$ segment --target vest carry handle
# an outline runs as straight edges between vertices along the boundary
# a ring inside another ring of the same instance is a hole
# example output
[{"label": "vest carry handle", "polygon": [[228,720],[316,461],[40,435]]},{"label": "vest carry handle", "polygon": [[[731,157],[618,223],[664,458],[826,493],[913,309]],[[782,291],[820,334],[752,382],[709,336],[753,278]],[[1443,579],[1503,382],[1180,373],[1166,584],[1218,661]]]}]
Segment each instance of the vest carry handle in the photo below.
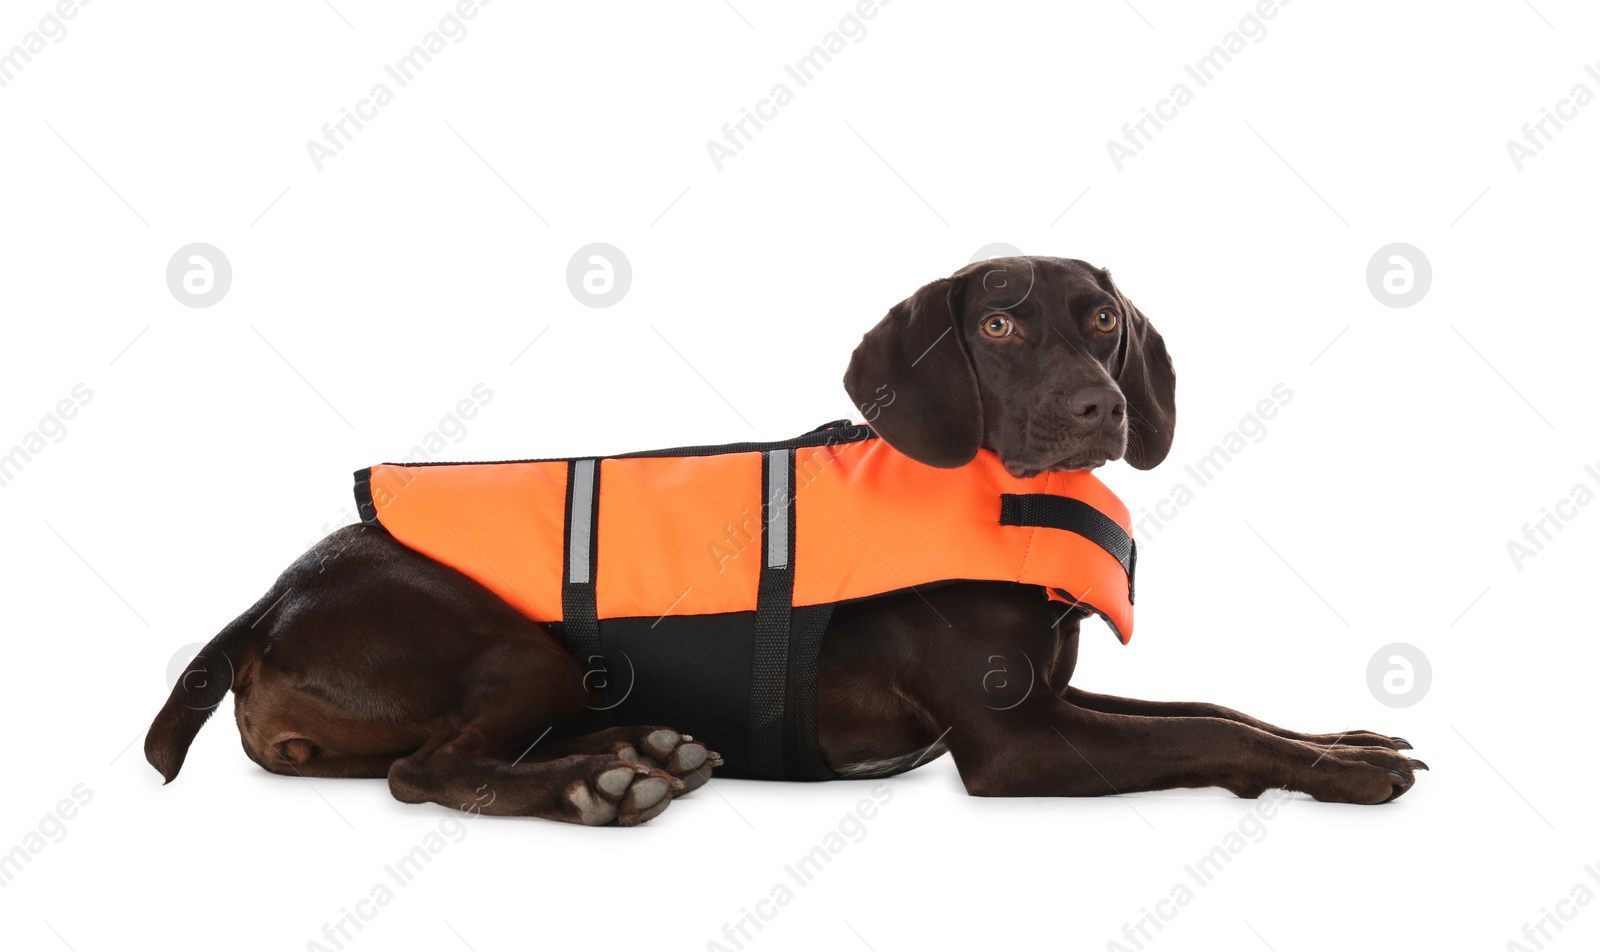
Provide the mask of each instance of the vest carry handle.
[{"label": "vest carry handle", "polygon": [[1118,561],[1127,575],[1129,604],[1133,602],[1134,580],[1137,552],[1133,537],[1114,521],[1092,506],[1078,499],[1050,494],[1001,494],[1000,524],[1006,526],[1040,527],[1072,532],[1094,543]]}]

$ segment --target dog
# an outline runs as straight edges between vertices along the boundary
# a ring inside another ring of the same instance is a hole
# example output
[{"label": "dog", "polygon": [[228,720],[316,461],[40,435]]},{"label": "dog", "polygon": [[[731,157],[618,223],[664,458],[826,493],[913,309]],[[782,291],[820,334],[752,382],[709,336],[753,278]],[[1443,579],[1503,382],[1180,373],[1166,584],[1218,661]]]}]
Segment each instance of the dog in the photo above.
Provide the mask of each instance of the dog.
[{"label": "dog", "polygon": [[[635,825],[655,817],[725,763],[712,744],[664,724],[608,724],[591,702],[597,688],[561,637],[473,579],[399,542],[380,525],[337,529],[291,565],[259,601],[220,632],[193,660],[146,734],[145,755],[167,783],[175,778],[198,731],[231,688],[243,750],[268,772],[301,776],[386,778],[395,798],[496,815],[532,816],[591,825]],[[968,794],[980,796],[1093,796],[1185,787],[1221,787],[1247,799],[1280,787],[1327,801],[1370,804],[1391,801],[1411,788],[1424,763],[1406,755],[1407,740],[1364,730],[1312,735],[1283,729],[1215,704],[1141,701],[1091,693],[1071,684],[1086,605],[1049,600],[1038,586],[998,581],[959,581],[840,603],[826,621],[815,669],[815,745],[833,777],[892,777],[950,752]],[[1161,334],[1102,269],[1072,258],[1008,257],[976,263],[918,289],[865,334],[844,375],[845,388],[884,444],[920,464],[951,469],[991,452],[1016,479],[1096,468],[1116,459],[1147,470],[1165,459],[1174,435],[1176,374]],[[1028,673],[999,705],[990,673]]]}]

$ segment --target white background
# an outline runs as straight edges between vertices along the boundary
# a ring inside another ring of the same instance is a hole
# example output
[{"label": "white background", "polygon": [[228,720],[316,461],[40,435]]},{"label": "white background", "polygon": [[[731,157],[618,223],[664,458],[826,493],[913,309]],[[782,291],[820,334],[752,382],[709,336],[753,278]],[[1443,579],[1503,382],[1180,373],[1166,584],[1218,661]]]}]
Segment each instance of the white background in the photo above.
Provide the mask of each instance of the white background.
[{"label": "white background", "polygon": [[[246,11],[190,1],[139,9],[100,0],[0,88],[1,453],[18,444],[80,382],[93,397],[0,491],[6,660],[0,852],[20,844],[78,783],[93,797],[0,892],[6,947],[98,952],[150,935],[166,948],[308,948],[451,812],[393,802],[382,782],[276,778],[245,759],[226,710],[202,732],[178,781],[163,788],[136,743],[166,696],[168,662],[246,608],[297,554],[351,514],[350,471],[407,454],[479,382],[494,395],[441,457],[466,460],[616,452],[697,442],[784,438],[854,411],[839,382],[851,348],[891,305],[993,242],[1105,265],[1164,334],[1179,370],[1180,427],[1169,463],[1146,474],[1115,463],[1101,473],[1136,513],[1157,503],[1280,382],[1294,397],[1194,500],[1141,544],[1138,633],[1126,648],[1097,625],[1087,633],[1077,684],[1134,697],[1210,699],[1304,730],[1374,729],[1409,737],[1433,768],[1401,802],[1373,809],[1293,800],[1146,947],[1501,949],[1547,909],[1569,915],[1558,947],[1593,946],[1600,913],[1565,901],[1600,855],[1589,781],[1600,506],[1585,506],[1538,555],[1514,565],[1506,546],[1600,467],[1593,412],[1597,104],[1585,107],[1518,171],[1505,148],[1600,62],[1596,11],[1576,2],[1290,4],[1204,89],[1184,73],[1252,9],[1249,3],[890,4],[804,89],[783,73],[839,23],[850,3],[491,4],[319,172],[305,149],[450,10],[448,2],[299,1]],[[893,800],[745,948],[1106,947],[1226,837],[1252,806],[1213,789],[1082,801],[968,799],[947,757],[892,782]],[[475,819],[345,947],[505,950],[599,944],[700,950],[759,900],[866,795],[870,782],[799,785],[719,780],[641,828],[592,830],[533,820]],[[217,245],[233,264],[232,288],[211,308],[182,306],[164,283],[168,258],[191,241]],[[1367,287],[1367,259],[1391,241],[1417,245],[1432,263],[1432,289],[1411,308],[1385,307]],[[1392,710],[1368,691],[1367,661],[1390,642],[1412,644],[1432,662],[1432,687],[1415,706]],[[585,307],[565,283],[568,257],[595,240],[623,249],[633,286],[613,308]],[[719,172],[705,146],[783,80],[795,98]],[[1119,172],[1105,146],[1181,81],[1195,97]],[[0,52],[37,27],[48,0],[5,0]]]}]

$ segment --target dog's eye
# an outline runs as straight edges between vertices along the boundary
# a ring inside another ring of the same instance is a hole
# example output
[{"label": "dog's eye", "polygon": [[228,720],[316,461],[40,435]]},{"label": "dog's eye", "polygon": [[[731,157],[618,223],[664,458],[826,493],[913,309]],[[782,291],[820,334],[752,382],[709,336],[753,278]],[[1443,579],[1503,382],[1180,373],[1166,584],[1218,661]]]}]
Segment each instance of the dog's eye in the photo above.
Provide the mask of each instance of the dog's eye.
[{"label": "dog's eye", "polygon": [[1098,310],[1095,316],[1095,325],[1096,329],[1102,332],[1108,332],[1114,330],[1117,325],[1117,316],[1115,312],[1107,308],[1103,308]]},{"label": "dog's eye", "polygon": [[1014,329],[1014,324],[1010,319],[1000,315],[991,315],[984,322],[982,326],[984,333],[992,338],[1003,338],[1011,335]]}]

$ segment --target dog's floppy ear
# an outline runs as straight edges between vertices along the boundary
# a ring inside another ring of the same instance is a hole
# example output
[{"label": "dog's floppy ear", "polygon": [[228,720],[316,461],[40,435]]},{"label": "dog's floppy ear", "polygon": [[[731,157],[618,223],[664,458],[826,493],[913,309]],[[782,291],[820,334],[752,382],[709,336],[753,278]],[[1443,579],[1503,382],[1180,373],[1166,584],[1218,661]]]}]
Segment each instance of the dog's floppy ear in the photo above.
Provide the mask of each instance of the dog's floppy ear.
[{"label": "dog's floppy ear", "polygon": [[975,457],[982,441],[983,425],[979,388],[960,323],[965,289],[964,273],[931,282],[891,309],[875,327],[866,333],[854,352],[844,378],[844,386],[870,426],[896,450],[920,462],[945,469],[964,465]]},{"label": "dog's floppy ear", "polygon": [[1135,469],[1148,470],[1163,461],[1171,448],[1175,427],[1175,370],[1162,337],[1144,315],[1119,292],[1125,304],[1124,331],[1118,357],[1115,378],[1128,403],[1128,443],[1125,458]]}]

